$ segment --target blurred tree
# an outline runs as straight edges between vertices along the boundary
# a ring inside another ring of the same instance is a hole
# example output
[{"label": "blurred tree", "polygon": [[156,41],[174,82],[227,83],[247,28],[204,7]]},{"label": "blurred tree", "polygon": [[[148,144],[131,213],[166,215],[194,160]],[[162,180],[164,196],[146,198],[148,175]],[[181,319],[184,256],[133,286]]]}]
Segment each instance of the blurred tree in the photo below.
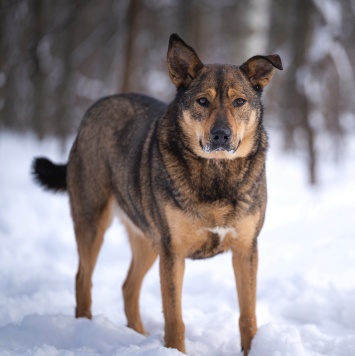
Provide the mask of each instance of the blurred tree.
[{"label": "blurred tree", "polygon": [[45,34],[46,28],[45,13],[41,0],[30,0],[28,4],[29,6],[28,13],[30,20],[29,29],[26,34],[27,38],[26,41],[28,44],[29,68],[29,78],[33,85],[34,89],[32,92],[34,106],[32,115],[29,117],[33,129],[37,134],[39,138],[43,138],[46,132],[45,103],[44,97],[45,95],[44,88],[46,77],[43,66],[43,62],[40,57],[39,45]]},{"label": "blurred tree", "polygon": [[[317,164],[320,158],[324,158],[325,154],[336,157],[342,148],[345,138],[344,121],[354,130],[354,102],[351,94],[354,90],[354,81],[353,66],[350,61],[355,55],[347,50],[346,41],[341,34],[345,32],[344,27],[344,18],[351,18],[354,23],[354,8],[345,15],[345,8],[349,9],[351,1],[345,0],[337,2],[329,0],[324,1],[292,0],[285,2],[277,0],[272,3],[272,15],[270,35],[270,47],[283,52],[283,57],[288,59],[285,72],[278,81],[278,85],[271,90],[273,98],[279,98],[278,108],[274,111],[278,126],[282,127],[285,149],[291,150],[299,149],[305,153],[308,168],[310,184],[314,184],[318,181],[317,172]],[[281,15],[289,21],[281,20]]]},{"label": "blurred tree", "polygon": [[[307,52],[309,47],[314,9],[312,1],[306,0],[291,0],[286,3],[288,8],[284,9],[288,12],[288,24],[282,23],[284,33],[289,44],[288,49],[288,53],[289,61],[286,72],[284,75],[281,99],[283,110],[280,120],[282,124],[284,131],[285,144],[286,148],[293,148],[293,146],[304,145],[308,153],[308,167],[310,183],[314,184],[316,181],[316,163],[315,134],[314,130],[310,122],[310,99],[308,93],[303,86],[303,78],[298,78],[300,70],[306,70],[307,64]],[[300,139],[301,143],[295,142]],[[300,131],[300,135],[296,134]]]},{"label": "blurred tree", "polygon": [[124,61],[123,66],[124,68],[122,84],[122,92],[130,92],[132,85],[131,87],[130,81],[133,74],[135,62],[135,44],[137,37],[139,29],[139,20],[138,16],[140,11],[143,4],[140,3],[140,0],[131,0],[129,2],[125,26],[126,24],[126,42],[124,54]]},{"label": "blurred tree", "polygon": [[87,107],[100,97],[118,92],[138,91],[169,101],[175,93],[166,71],[166,54],[169,35],[175,31],[196,49],[202,61],[240,63],[255,54],[279,53],[283,59],[285,72],[275,77],[273,84],[266,92],[265,99],[268,103],[267,122],[279,128],[283,135],[285,149],[304,151],[311,184],[317,181],[317,161],[331,152],[339,156],[348,131],[355,131],[354,71],[355,55],[355,4],[353,0],[238,0],[179,0],[62,0],[1,0],[0,6],[0,124],[2,128],[20,131],[31,130],[40,138],[50,134],[64,139],[75,132]]}]

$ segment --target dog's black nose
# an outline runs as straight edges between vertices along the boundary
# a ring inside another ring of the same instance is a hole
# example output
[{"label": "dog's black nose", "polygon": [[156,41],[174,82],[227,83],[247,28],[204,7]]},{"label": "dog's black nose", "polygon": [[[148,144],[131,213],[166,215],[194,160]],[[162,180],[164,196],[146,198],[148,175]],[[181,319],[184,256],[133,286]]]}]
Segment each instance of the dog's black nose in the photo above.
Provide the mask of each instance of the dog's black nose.
[{"label": "dog's black nose", "polygon": [[214,146],[223,146],[227,145],[230,141],[231,136],[231,132],[229,128],[225,126],[215,126],[211,131],[211,140]]}]

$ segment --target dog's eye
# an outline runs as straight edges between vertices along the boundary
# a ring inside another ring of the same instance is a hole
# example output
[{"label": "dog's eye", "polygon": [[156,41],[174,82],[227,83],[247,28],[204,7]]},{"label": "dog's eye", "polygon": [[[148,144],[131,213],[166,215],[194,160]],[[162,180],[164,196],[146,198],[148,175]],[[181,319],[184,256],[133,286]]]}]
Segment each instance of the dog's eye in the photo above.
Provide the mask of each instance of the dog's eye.
[{"label": "dog's eye", "polygon": [[203,97],[198,99],[197,98],[197,103],[201,105],[202,106],[207,107],[209,106],[209,102],[207,98]]},{"label": "dog's eye", "polygon": [[263,90],[261,86],[260,85],[256,85],[252,88],[255,88],[253,89],[259,93],[261,93]]},{"label": "dog's eye", "polygon": [[233,105],[235,107],[240,107],[244,105],[246,101],[246,100],[242,98],[238,98],[234,100]]}]

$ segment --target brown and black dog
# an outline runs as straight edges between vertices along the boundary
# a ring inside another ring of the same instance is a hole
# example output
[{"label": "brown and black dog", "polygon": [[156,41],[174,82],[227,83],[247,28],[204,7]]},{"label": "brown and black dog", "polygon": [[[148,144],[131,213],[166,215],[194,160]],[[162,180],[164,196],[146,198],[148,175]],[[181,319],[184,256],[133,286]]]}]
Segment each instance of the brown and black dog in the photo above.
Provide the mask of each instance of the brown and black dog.
[{"label": "brown and black dog", "polygon": [[91,279],[104,234],[110,224],[114,207],[118,206],[121,218],[127,229],[132,251],[132,261],[123,288],[124,305],[129,327],[146,335],[139,313],[139,297],[142,280],[159,254],[160,260],[160,274],[165,324],[165,345],[185,352],[184,329],[181,307],[181,298],[185,258],[203,259],[231,249],[240,309],[239,323],[242,347],[246,356],[251,346],[251,341],[257,330],[255,311],[256,301],[256,280],[258,260],[257,238],[263,224],[267,197],[266,190],[265,159],[267,148],[267,137],[263,124],[262,90],[272,78],[275,69],[283,69],[279,55],[254,56],[240,66],[214,64],[204,66],[193,49],[183,42],[178,35],[173,34],[170,38],[167,60],[170,77],[177,88],[175,100],[168,106],[152,98],[136,94],[115,95],[101,99],[86,112],[66,165],[56,165],[45,158],[36,158],[33,164],[33,172],[38,182],[45,188],[56,191],[68,191],[79,256],[79,266],[76,278],[76,317],[91,317]]}]

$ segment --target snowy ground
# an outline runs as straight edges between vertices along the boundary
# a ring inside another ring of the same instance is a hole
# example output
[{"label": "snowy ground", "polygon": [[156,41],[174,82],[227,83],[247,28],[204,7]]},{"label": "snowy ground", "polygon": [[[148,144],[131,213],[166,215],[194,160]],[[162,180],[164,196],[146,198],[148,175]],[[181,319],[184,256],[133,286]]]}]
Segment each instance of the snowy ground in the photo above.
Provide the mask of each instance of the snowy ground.
[{"label": "snowy ground", "polygon": [[[47,140],[39,144],[30,136],[17,136],[2,132],[0,139],[0,355],[178,355],[179,351],[163,348],[163,321],[157,263],[148,274],[143,285],[141,300],[142,317],[152,336],[144,337],[125,327],[121,290],[130,259],[129,246],[123,229],[117,221],[107,233],[94,276],[92,321],[74,319],[74,280],[77,264],[76,250],[66,195],[54,195],[44,192],[33,183],[29,174],[29,166],[33,156],[46,155],[58,161],[65,161],[67,152],[63,152],[55,141]],[[355,154],[350,155],[342,166],[324,163],[322,168],[324,173],[321,186],[313,191],[306,186],[302,163],[295,158],[278,154],[272,145],[268,160],[269,202],[266,223],[259,240],[260,256],[257,315],[260,328],[252,346],[251,356],[355,355]],[[224,254],[205,261],[187,261],[183,295],[183,313],[186,326],[186,342],[189,355],[239,355],[238,307],[230,254]],[[271,136],[271,143],[276,145],[276,139]]]}]

